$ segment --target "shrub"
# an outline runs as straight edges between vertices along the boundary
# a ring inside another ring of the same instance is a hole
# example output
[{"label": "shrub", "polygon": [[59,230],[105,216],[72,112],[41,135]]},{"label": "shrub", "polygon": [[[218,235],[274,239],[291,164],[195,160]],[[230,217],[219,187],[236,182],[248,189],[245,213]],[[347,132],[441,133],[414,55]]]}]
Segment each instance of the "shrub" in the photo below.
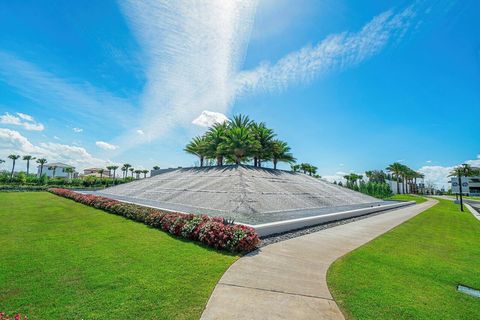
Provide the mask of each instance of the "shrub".
[{"label": "shrub", "polygon": [[22,317],[21,314],[15,314],[14,316],[10,316],[8,315],[4,312],[0,312],[0,320],[28,320],[28,317],[26,315]]},{"label": "shrub", "polygon": [[70,190],[59,188],[50,188],[48,191],[59,196],[71,199],[77,202],[97,208],[136,221],[141,222],[155,228],[160,229],[176,236],[198,241],[206,245],[217,249],[226,250],[233,252],[248,252],[256,248],[260,241],[258,236],[253,228],[243,225],[237,224],[233,224],[221,217],[210,217],[206,215],[197,215],[163,211],[158,209],[125,203],[112,199],[100,196],[80,194]]}]

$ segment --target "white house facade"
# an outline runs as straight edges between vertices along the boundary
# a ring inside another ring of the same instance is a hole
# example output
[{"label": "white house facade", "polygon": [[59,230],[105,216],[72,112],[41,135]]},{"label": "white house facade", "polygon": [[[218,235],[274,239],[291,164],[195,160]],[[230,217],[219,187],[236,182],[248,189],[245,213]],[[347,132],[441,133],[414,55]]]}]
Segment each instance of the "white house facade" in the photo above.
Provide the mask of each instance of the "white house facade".
[{"label": "white house facade", "polygon": [[[43,174],[45,174],[49,177],[55,177],[68,178],[69,174],[66,170],[67,168],[71,168],[75,169],[74,167],[63,163],[46,163],[43,167],[42,175]],[[42,166],[37,166],[37,174],[40,175],[41,167]],[[78,176],[78,172],[74,172],[72,177],[74,178]]]},{"label": "white house facade", "polygon": [[[461,177],[460,181],[462,186],[462,194],[474,196],[480,196],[480,176],[476,176],[472,177]],[[450,183],[452,189],[452,193],[456,194],[460,194],[460,189],[458,177],[451,177]]]}]

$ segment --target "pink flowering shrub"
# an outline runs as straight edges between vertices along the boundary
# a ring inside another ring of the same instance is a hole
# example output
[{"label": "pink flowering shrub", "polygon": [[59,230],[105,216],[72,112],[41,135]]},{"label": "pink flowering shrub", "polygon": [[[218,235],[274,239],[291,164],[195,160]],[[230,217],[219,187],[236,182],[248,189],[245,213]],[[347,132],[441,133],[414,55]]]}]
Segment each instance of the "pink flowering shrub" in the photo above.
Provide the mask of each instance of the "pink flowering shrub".
[{"label": "pink flowering shrub", "polygon": [[4,312],[0,312],[0,320],[28,320],[28,317],[26,315],[22,317],[21,314],[15,314],[14,316],[10,316],[8,315]]},{"label": "pink flowering shrub", "polygon": [[131,204],[125,203],[112,199],[104,197],[92,195],[85,195],[70,190],[58,188],[50,188],[48,191],[59,196],[71,199],[77,202],[87,205],[146,224],[154,228],[160,229],[177,236],[197,241],[214,248],[234,252],[248,252],[256,248],[260,241],[258,236],[253,228],[243,225],[226,223],[222,217],[211,217],[204,215],[185,214],[174,212],[168,212],[157,209]]}]

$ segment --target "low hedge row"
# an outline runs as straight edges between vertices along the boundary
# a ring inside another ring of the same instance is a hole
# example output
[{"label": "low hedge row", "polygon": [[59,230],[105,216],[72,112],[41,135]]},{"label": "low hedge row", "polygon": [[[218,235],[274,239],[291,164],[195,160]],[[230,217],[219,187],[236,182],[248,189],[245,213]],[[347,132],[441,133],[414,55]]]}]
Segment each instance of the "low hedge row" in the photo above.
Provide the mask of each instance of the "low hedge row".
[{"label": "low hedge row", "polygon": [[129,219],[141,222],[155,228],[161,229],[174,235],[201,242],[213,248],[243,253],[248,252],[256,248],[260,242],[259,238],[254,229],[243,225],[233,224],[226,223],[222,217],[210,217],[206,215],[199,215],[168,212],[157,209],[131,204],[124,203],[116,200],[104,197],[92,195],[86,195],[74,192],[70,190],[58,188],[51,188],[47,190],[54,194],[71,199],[77,202],[110,212],[111,213],[123,216]]},{"label": "low hedge row", "polygon": [[45,191],[49,188],[45,186],[21,185],[0,185],[0,192],[21,192],[40,191]]}]

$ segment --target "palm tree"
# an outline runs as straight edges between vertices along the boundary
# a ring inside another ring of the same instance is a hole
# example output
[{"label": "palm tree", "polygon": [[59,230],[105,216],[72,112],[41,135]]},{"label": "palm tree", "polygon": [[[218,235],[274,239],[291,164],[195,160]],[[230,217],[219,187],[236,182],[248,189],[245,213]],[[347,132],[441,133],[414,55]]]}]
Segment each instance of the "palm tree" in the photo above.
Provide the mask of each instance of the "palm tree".
[{"label": "palm tree", "polygon": [[51,166],[50,167],[49,165],[48,170],[51,170],[52,172],[52,178],[56,178],[55,177],[57,166],[55,165]]},{"label": "palm tree", "polygon": [[473,168],[471,165],[467,164],[461,164],[463,165],[454,168],[451,172],[449,176],[456,176],[458,180],[461,210],[462,212],[464,211],[463,206],[463,198],[462,185],[461,178],[464,177],[470,177],[478,175],[480,175],[480,169]]},{"label": "palm tree", "polygon": [[298,172],[300,169],[300,165],[298,164],[292,164],[291,166],[291,170],[294,172]]},{"label": "palm tree", "polygon": [[249,119],[249,117],[245,115],[240,114],[235,116],[229,120],[229,125],[232,127],[239,127],[250,128],[250,126],[254,123],[253,121]]},{"label": "palm tree", "polygon": [[35,160],[37,158],[30,156],[32,155],[25,155],[24,157],[23,155],[23,160],[27,161],[27,176],[29,175],[29,171],[30,163],[31,160]]},{"label": "palm tree", "polygon": [[116,170],[120,167],[116,165],[112,165],[111,167],[110,165],[110,168],[113,172],[113,181],[115,181],[116,177]]},{"label": "palm tree", "polygon": [[149,171],[150,170],[142,170],[143,175],[144,173],[144,178],[146,178],[146,176]]},{"label": "palm tree", "polygon": [[392,173],[396,178],[397,190],[397,194],[401,193],[400,192],[399,181],[400,176],[401,176],[404,169],[404,166],[398,162],[394,162],[387,167],[386,170]]},{"label": "palm tree", "polygon": [[160,170],[160,166],[155,166],[154,165],[153,170]]},{"label": "palm tree", "polygon": [[103,175],[105,171],[105,169],[101,168],[103,169],[99,169],[98,172],[100,175],[100,179],[104,178],[103,177]]},{"label": "palm tree", "polygon": [[286,144],[288,143],[278,140],[274,140],[272,143],[272,159],[275,170],[277,168],[277,164],[279,161],[282,162],[291,163],[295,162],[295,158],[293,156],[290,152],[291,148]]},{"label": "palm tree", "polygon": [[309,165],[308,171],[310,176],[315,175],[316,175],[317,169],[319,169],[315,166],[311,165]]},{"label": "palm tree", "polygon": [[0,164],[5,163],[5,160],[1,159],[0,160]]},{"label": "palm tree", "polygon": [[274,139],[276,135],[273,130],[266,127],[264,122],[258,124],[253,122],[250,125],[250,130],[253,137],[258,143],[257,146],[258,148],[255,150],[253,150],[254,162],[254,166],[261,167],[262,160],[268,160],[271,156]]},{"label": "palm tree", "polygon": [[139,179],[140,172],[141,174],[143,171],[138,169],[134,171],[136,175],[136,179]]},{"label": "palm tree", "polygon": [[425,175],[419,172],[414,172],[416,173],[414,178],[415,192],[416,193],[418,193],[417,181],[417,177],[419,179],[424,179]]},{"label": "palm tree", "polygon": [[68,179],[71,180],[73,176],[74,171],[74,167],[68,167],[65,169],[65,173],[66,171],[68,175]]},{"label": "palm tree", "polygon": [[253,150],[257,147],[258,141],[254,141],[247,127],[242,127],[234,126],[229,129],[226,136],[226,140],[224,146],[228,153],[232,158],[234,162],[238,165],[250,155],[252,150]]},{"label": "palm tree", "polygon": [[135,170],[133,167],[131,167],[128,169],[131,173],[131,177],[133,178],[133,174]]},{"label": "palm tree", "polygon": [[306,174],[309,170],[310,165],[307,163],[302,163],[299,165],[300,170],[303,171],[304,174]]},{"label": "palm tree", "polygon": [[226,122],[222,123],[218,123],[214,125],[207,131],[205,135],[206,145],[206,154],[209,158],[216,159],[217,166],[223,165],[223,160],[225,155],[227,154],[225,148],[224,144],[226,139],[226,135],[228,130],[228,126]]},{"label": "palm tree", "polygon": [[201,136],[198,136],[193,138],[191,142],[188,143],[184,150],[188,153],[198,156],[200,161],[200,167],[203,167],[204,163],[204,159],[206,155],[207,147],[207,143],[206,138]]},{"label": "palm tree", "polygon": [[10,178],[11,180],[13,177],[14,171],[16,160],[20,158],[20,155],[18,155],[12,154],[7,157],[12,160],[12,168]]},{"label": "palm tree", "polygon": [[124,174],[124,179],[128,176],[128,172],[129,168],[133,167],[130,164],[126,163],[124,165],[123,163],[122,171],[124,171],[125,175]]},{"label": "palm tree", "polygon": [[40,165],[40,172],[39,177],[41,177],[43,173],[43,168],[46,163],[47,163],[47,159],[43,158],[40,158],[39,160],[38,158],[36,162]]}]

